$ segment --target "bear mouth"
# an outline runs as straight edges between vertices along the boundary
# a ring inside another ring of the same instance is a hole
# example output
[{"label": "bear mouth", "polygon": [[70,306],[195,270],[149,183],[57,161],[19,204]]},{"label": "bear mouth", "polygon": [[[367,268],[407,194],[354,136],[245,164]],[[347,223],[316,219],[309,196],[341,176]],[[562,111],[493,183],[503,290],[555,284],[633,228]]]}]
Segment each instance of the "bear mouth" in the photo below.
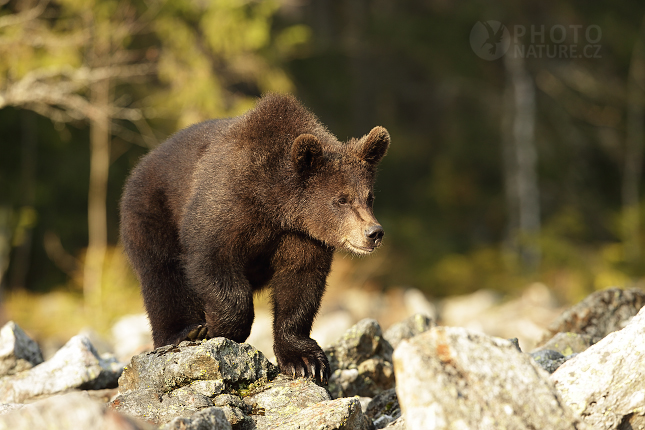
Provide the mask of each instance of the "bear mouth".
[{"label": "bear mouth", "polygon": [[344,242],[345,247],[351,251],[358,254],[367,254],[371,253],[375,250],[375,246],[371,247],[364,247],[355,245],[350,242],[346,240]]}]

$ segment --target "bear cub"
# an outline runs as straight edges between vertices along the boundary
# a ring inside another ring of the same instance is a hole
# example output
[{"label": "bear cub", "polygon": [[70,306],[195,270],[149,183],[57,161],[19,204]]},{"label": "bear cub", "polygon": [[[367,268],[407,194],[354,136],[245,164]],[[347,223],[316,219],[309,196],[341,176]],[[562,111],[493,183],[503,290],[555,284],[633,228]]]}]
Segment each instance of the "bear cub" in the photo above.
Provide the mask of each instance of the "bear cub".
[{"label": "bear cub", "polygon": [[224,337],[243,343],[249,335],[254,318],[253,293],[264,288],[272,289],[274,350],[281,372],[290,375],[316,378],[326,383],[330,372],[328,360],[319,345],[310,338],[311,327],[324,292],[334,249],[343,248],[357,254],[370,254],[381,244],[384,232],[373,213],[373,188],[377,166],[388,149],[390,137],[385,127],[376,127],[362,138],[340,142],[297,99],[287,95],[269,95],[262,98],[254,109],[239,117],[206,121],[178,132],[143,158],[127,180],[121,203],[121,238],[130,261],[140,280],[144,302],[151,325],[155,347],[191,340]]}]

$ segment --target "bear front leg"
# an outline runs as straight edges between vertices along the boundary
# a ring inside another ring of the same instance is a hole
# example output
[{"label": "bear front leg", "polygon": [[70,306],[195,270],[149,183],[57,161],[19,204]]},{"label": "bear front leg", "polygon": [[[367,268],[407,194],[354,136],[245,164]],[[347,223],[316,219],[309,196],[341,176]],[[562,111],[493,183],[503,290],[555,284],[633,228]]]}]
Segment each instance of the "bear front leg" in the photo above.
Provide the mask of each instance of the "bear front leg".
[{"label": "bear front leg", "polygon": [[[194,254],[188,261],[193,262],[186,265],[186,272],[192,289],[198,296],[203,305],[205,324],[207,331],[207,338],[224,337],[239,343],[244,342],[249,336],[254,318],[253,297],[251,286],[245,277],[234,270],[237,265],[227,262],[218,261]],[[199,336],[203,330],[200,326],[192,331],[199,330]]]},{"label": "bear front leg", "polygon": [[307,238],[296,236],[289,236],[283,240],[274,259],[275,274],[271,282],[274,308],[274,350],[281,372],[290,376],[312,377],[326,384],[330,375],[330,368],[328,360],[321,348],[310,336],[313,321],[318,311],[325,287],[334,251]]}]

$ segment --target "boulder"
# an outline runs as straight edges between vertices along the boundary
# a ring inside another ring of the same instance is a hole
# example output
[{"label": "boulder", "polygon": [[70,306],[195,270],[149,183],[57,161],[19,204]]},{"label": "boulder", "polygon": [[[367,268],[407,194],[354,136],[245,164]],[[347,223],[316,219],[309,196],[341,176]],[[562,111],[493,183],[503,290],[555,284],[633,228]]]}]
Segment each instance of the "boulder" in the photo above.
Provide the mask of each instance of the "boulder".
[{"label": "boulder", "polygon": [[43,357],[40,349],[37,343],[30,338],[19,326],[12,321],[8,321],[0,330],[0,377],[13,374],[27,370],[43,362]]},{"label": "boulder", "polygon": [[542,350],[551,350],[556,351],[565,356],[569,356],[573,354],[582,352],[592,345],[592,339],[590,335],[581,334],[570,332],[559,332],[545,343],[534,351],[534,352]]},{"label": "boulder", "polygon": [[[266,359],[263,354],[248,344],[239,344],[226,338],[215,338],[201,342],[183,342],[179,345],[170,345],[159,348],[151,352],[134,356],[119,380],[119,394],[111,403],[112,407],[127,414],[160,424],[168,422],[177,417],[189,418],[193,413],[202,409],[215,406],[214,399],[223,394],[246,395],[252,384],[261,385],[277,375],[277,368]],[[234,422],[248,422],[234,406],[222,404]]]},{"label": "boulder", "polygon": [[569,358],[557,351],[545,349],[541,349],[543,350],[536,351],[529,354],[536,362],[538,365],[550,374],[551,374]]},{"label": "boulder", "polygon": [[539,344],[543,344],[559,332],[570,332],[587,335],[591,338],[591,343],[594,343],[615,331],[624,328],[629,321],[645,304],[645,291],[637,288],[625,290],[617,288],[611,288],[593,293],[577,304],[565,311],[554,321],[549,325],[547,333]]},{"label": "boulder", "polygon": [[384,428],[401,417],[401,411],[395,389],[387,390],[374,397],[368,405],[365,411],[365,415],[372,420],[376,429]]},{"label": "boulder", "polygon": [[59,393],[73,389],[94,390],[116,387],[118,379],[124,367],[113,357],[100,357],[88,339],[84,336],[79,335],[74,337],[50,359],[28,370],[0,379],[0,402],[23,402],[27,400]]},{"label": "boulder", "polygon": [[81,429],[104,430],[153,430],[154,426],[122,415],[106,408],[105,404],[91,399],[84,393],[76,392],[55,396],[29,404],[0,416],[0,430],[30,430],[39,429],[58,430]]},{"label": "boulder", "polygon": [[216,407],[211,407],[209,408],[203,409],[195,413],[189,418],[183,418],[179,417],[162,426],[159,430],[232,430],[232,426],[227,419],[223,410]]},{"label": "boulder", "polygon": [[383,335],[383,338],[389,342],[392,348],[396,348],[400,343],[403,340],[409,339],[428,330],[432,327],[436,325],[429,317],[423,314],[415,314],[403,321],[392,325]]},{"label": "boulder", "polygon": [[481,334],[461,328],[437,327],[400,344],[393,356],[396,379],[396,390],[407,428],[417,429],[494,428],[519,429],[582,429],[579,420],[562,403],[557,391],[545,372],[526,354],[520,353],[510,341]]},{"label": "boulder", "polygon": [[293,379],[280,375],[269,383],[265,384],[262,389],[244,398],[244,402],[252,413],[251,417],[255,422],[258,429],[276,428],[288,418],[306,408],[331,399],[327,390],[317,385],[313,381],[302,378]]},{"label": "boulder", "polygon": [[371,420],[364,416],[362,412],[359,400],[356,398],[340,398],[340,399],[324,401],[303,409],[292,415],[287,417],[282,421],[273,425],[265,427],[258,426],[258,430],[370,430],[374,429]]},{"label": "boulder", "polygon": [[384,428],[384,429],[389,430],[407,430],[407,428],[405,423],[405,419],[402,415],[401,417],[392,422],[385,427]]},{"label": "boulder", "polygon": [[554,372],[551,377],[560,392],[565,403],[591,427],[598,430],[619,429],[645,429],[645,341],[645,308],[623,329],[611,334],[565,363]]},{"label": "boulder", "polygon": [[392,347],[383,337],[380,325],[374,320],[365,318],[349,329],[336,343],[324,350],[329,360],[332,373],[329,382],[329,390],[334,398],[357,396],[372,397],[383,391],[394,387],[394,374],[391,361]]}]

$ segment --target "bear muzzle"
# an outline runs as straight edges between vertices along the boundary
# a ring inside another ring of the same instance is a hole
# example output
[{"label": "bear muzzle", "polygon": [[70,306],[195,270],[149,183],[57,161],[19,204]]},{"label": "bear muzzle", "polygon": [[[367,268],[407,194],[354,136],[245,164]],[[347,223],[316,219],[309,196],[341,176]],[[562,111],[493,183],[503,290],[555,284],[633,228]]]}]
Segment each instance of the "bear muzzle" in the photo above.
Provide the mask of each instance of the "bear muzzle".
[{"label": "bear muzzle", "polygon": [[343,244],[348,250],[357,254],[367,254],[372,253],[375,249],[381,245],[384,232],[382,226],[378,224],[374,224],[365,229],[363,237],[359,240],[355,239],[347,238],[343,240]]},{"label": "bear muzzle", "polygon": [[366,239],[367,243],[372,245],[373,248],[380,246],[384,233],[382,226],[378,224],[376,224],[366,229],[365,234]]}]

